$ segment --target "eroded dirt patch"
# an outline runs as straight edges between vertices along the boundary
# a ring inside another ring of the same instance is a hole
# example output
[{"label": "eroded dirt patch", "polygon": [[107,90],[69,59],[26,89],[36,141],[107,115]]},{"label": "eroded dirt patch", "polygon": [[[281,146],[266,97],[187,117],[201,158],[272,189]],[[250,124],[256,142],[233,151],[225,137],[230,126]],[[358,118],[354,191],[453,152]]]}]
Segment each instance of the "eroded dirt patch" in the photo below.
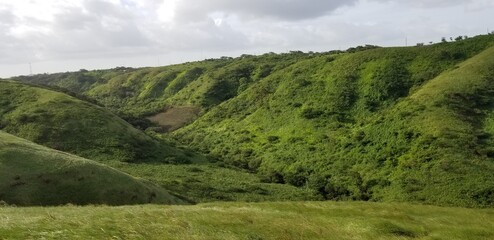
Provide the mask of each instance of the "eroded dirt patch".
[{"label": "eroded dirt patch", "polygon": [[192,106],[172,106],[163,112],[147,118],[151,121],[161,126],[163,132],[170,132],[180,128],[191,122],[197,118],[201,112],[201,108]]}]

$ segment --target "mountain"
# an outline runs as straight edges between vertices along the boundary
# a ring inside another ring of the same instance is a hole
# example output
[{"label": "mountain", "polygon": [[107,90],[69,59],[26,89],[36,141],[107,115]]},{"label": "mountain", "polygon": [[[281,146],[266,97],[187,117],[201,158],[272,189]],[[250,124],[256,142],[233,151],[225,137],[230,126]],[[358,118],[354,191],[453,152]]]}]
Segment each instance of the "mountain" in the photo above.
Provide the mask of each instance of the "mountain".
[{"label": "mountain", "polygon": [[185,152],[156,139],[152,138],[115,115],[103,108],[71,96],[48,89],[10,81],[0,81],[0,129],[9,133],[52,148],[95,160],[102,161],[114,160],[130,162],[185,162],[190,161],[191,157],[187,156]]},{"label": "mountain", "polygon": [[161,128],[155,127],[148,128],[160,132],[166,132],[180,142],[228,165],[244,168],[257,173],[267,182],[284,183],[316,190],[325,199],[422,202],[434,204],[480,207],[494,205],[494,191],[492,135],[492,95],[494,35],[485,35],[458,41],[423,46],[384,48],[367,46],[323,53],[292,52],[283,54],[245,55],[235,59],[223,58],[156,68],[131,69],[127,68],[19,77],[15,80],[62,88],[95,101],[115,113],[136,123],[147,118],[162,124]]},{"label": "mountain", "polygon": [[89,160],[41,146],[28,141],[0,131],[0,199],[8,204],[23,205],[51,205],[74,204],[82,205],[89,204],[121,205],[151,203],[172,204],[186,203],[182,200],[171,195],[166,191],[154,185],[113,169]]}]

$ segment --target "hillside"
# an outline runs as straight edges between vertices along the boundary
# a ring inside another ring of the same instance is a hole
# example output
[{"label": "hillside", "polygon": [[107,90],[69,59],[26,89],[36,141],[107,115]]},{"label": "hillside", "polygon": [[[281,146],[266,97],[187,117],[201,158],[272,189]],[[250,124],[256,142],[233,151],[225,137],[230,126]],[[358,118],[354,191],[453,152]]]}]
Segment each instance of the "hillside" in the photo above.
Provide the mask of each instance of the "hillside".
[{"label": "hillside", "polygon": [[469,42],[461,44],[447,44],[424,47],[379,49],[339,56],[329,63],[322,57],[300,62],[265,79],[244,92],[236,98],[219,105],[187,127],[174,132],[175,137],[203,151],[219,157],[232,164],[257,171],[268,181],[286,183],[318,189],[325,198],[382,201],[419,201],[437,204],[471,206],[492,206],[494,202],[493,154],[490,146],[491,138],[492,87],[494,58],[494,47],[478,54],[477,50],[469,52]]},{"label": "hillside", "polygon": [[[305,190],[286,185],[262,183],[256,175],[237,169],[231,169],[208,163],[205,158],[184,148],[175,146],[176,143],[155,135],[151,137],[127,123],[105,109],[68,95],[48,89],[14,82],[0,81],[0,129],[49,147],[75,154],[98,161],[130,174],[150,181],[189,199],[199,202],[223,200],[263,201],[270,200],[313,200],[318,199],[313,191]],[[178,165],[171,165],[167,163],[181,163]],[[229,179],[219,179],[219,175]]]},{"label": "hillside", "polygon": [[49,86],[64,90],[92,99],[121,116],[131,119],[136,117],[151,116],[174,107],[192,107],[193,112],[205,112],[224,101],[233,98],[256,82],[277,71],[304,59],[312,57],[301,52],[290,52],[292,53],[280,54],[269,53],[261,56],[244,55],[235,59],[226,57],[162,67],[137,69],[120,67],[114,69],[90,71],[83,70],[71,73],[43,74],[31,76],[22,76],[13,78],[20,81]]},{"label": "hillside", "polygon": [[0,131],[0,201],[21,206],[30,205],[52,205],[75,204],[81,205],[92,204],[124,205],[133,204],[156,203],[176,204],[185,202],[171,195],[161,188],[95,162],[72,155],[44,147]]},{"label": "hillside", "polygon": [[67,95],[47,89],[9,81],[0,81],[0,129],[4,131],[57,150],[68,152],[91,159],[102,161],[115,160],[131,162],[184,162],[191,161],[193,154],[187,156],[185,152],[150,137],[141,131],[136,129],[126,122],[103,108]]},{"label": "hillside", "polygon": [[467,239],[486,240],[494,238],[494,209],[476,209],[450,208],[393,203],[337,202],[322,202],[220,203],[212,203],[189,206],[126,206],[120,207],[92,206],[78,207],[68,206],[44,208],[26,208],[0,207],[0,235],[4,239],[180,239],[194,239],[198,240],[221,239],[284,239],[288,240],[305,239],[336,239],[340,240],[371,239],[391,240],[402,239],[413,239],[462,240]]},{"label": "hillside", "polygon": [[[130,69],[126,68],[22,77],[16,80],[62,88],[95,101],[138,126],[159,132],[165,132],[178,129],[167,135],[219,161],[257,173],[265,182],[284,183],[317,191],[324,199],[425,202],[434,204],[478,207],[494,205],[494,178],[490,173],[494,170],[492,142],[492,105],[493,55],[494,35],[485,35],[459,41],[412,47],[378,48],[371,46],[356,48],[344,52],[308,53],[296,52],[216,59],[157,68]],[[148,117],[164,126],[156,127],[146,121]]]}]

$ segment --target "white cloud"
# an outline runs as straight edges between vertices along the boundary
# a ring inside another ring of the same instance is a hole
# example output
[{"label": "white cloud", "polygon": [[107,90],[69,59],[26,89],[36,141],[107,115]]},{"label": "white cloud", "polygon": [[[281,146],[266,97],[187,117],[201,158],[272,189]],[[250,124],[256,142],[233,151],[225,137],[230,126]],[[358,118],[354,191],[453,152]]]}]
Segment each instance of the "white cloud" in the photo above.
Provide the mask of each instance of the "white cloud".
[{"label": "white cloud", "polygon": [[241,0],[210,0],[206,1],[176,0],[0,0],[0,77],[16,74],[10,66],[31,62],[42,64],[49,71],[61,71],[81,68],[70,64],[80,64],[84,62],[101,64],[106,61],[110,65],[118,65],[122,62],[150,64],[148,60],[138,61],[159,55],[170,56],[166,62],[183,61],[193,58],[244,53],[260,53],[272,51],[301,50],[323,51],[354,46],[359,44],[404,45],[406,37],[410,43],[419,42],[439,41],[442,36],[475,35],[494,28],[494,19],[491,15],[494,9],[494,0],[419,0],[415,1],[399,0]]}]

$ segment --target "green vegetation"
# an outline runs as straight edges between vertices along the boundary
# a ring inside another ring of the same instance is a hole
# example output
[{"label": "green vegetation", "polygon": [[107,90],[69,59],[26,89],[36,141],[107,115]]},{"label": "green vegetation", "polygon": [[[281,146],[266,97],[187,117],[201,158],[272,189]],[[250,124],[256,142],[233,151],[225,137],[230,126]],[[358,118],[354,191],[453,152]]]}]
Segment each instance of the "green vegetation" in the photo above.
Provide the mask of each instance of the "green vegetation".
[{"label": "green vegetation", "polygon": [[170,146],[166,143],[152,138],[141,131],[136,129],[115,115],[102,108],[62,93],[14,82],[0,81],[0,128],[4,131],[40,144],[59,150],[68,152],[99,161],[117,160],[131,162],[187,162],[194,158],[194,154],[186,152]]},{"label": "green vegetation", "polygon": [[[324,53],[305,53],[296,51],[284,54],[245,55],[234,59],[226,57],[164,67],[135,69],[130,68],[28,76],[0,82],[0,129],[15,136],[0,131],[0,239],[13,239],[274,239],[494,239],[494,210],[425,206],[412,203],[483,208],[494,205],[494,34],[425,46],[393,48],[381,48],[371,45]],[[16,207],[8,204],[25,205],[101,204],[114,205],[152,203],[182,204],[199,201],[195,206],[166,206],[150,205],[111,207],[106,206]],[[282,200],[358,200],[354,202],[278,202]],[[60,151],[65,151],[99,161],[98,163]],[[204,203],[214,201],[242,201],[234,203]]]},{"label": "green vegetation", "polygon": [[108,207],[98,206],[76,207],[70,206],[51,208],[26,208],[0,207],[0,235],[4,239],[196,239],[340,239],[441,239],[447,240],[464,239],[494,239],[494,209],[476,209],[448,208],[405,204],[350,202],[290,202],[288,203],[212,203],[193,206],[158,206],[150,205],[142,206]]},{"label": "green vegetation", "polygon": [[[258,174],[261,182],[293,185],[312,195],[315,190],[322,199],[418,202],[441,205],[479,207],[494,206],[494,151],[492,147],[494,132],[493,94],[494,35],[486,35],[467,39],[424,46],[389,48],[378,48],[372,45],[350,49],[345,52],[309,53],[295,52],[254,56],[245,55],[235,59],[224,58],[157,68],[130,69],[126,68],[22,77],[17,80],[67,89],[74,96],[94,101],[147,132],[165,132],[189,121],[188,125],[165,135],[163,139],[173,139],[221,163]],[[144,176],[177,191],[181,191],[201,186],[201,191],[189,192],[192,198],[199,201],[210,200],[202,184],[193,185],[182,177],[174,188],[171,179],[152,171],[152,164],[137,165],[115,164],[129,172]],[[167,122],[159,117],[168,115],[170,109],[195,109],[191,117]],[[148,121],[149,117],[157,122],[178,123],[174,127],[164,126],[158,127]],[[220,199],[242,199],[244,195],[231,196],[222,192]],[[210,165],[206,164],[198,168],[207,173],[217,173],[216,170],[204,171]],[[176,166],[177,171],[187,172],[190,166]],[[204,184],[206,178],[201,176],[195,179]],[[218,184],[218,189],[233,190]],[[174,169],[161,164],[158,168]]]},{"label": "green vegetation", "polygon": [[485,37],[469,41],[411,48],[384,48],[334,56],[328,64],[326,55],[301,61],[262,80],[236,97],[217,106],[191,124],[173,133],[176,138],[203,152],[222,159],[229,164],[256,171],[268,182],[288,183],[297,186],[315,189],[326,199],[425,202],[434,204],[468,206],[494,206],[493,154],[489,145],[491,138],[490,120],[493,99],[492,91],[494,48],[482,51],[492,45],[492,38]]},{"label": "green vegetation", "polygon": [[[173,141],[155,134],[148,135],[134,128],[129,124],[102,108],[55,91],[13,82],[2,81],[0,85],[0,118],[3,130],[46,146],[92,159],[111,166],[137,177],[141,177],[170,190],[175,194],[196,202],[224,200],[233,201],[241,200],[245,201],[286,200],[311,200],[318,199],[314,191],[296,188],[292,186],[277,184],[262,183],[256,175],[237,169],[229,169],[213,164],[208,164],[206,158],[192,152],[179,146]],[[94,197],[93,192],[87,191],[88,198]],[[61,191],[62,194],[69,193],[74,190]],[[64,204],[66,199],[60,198]],[[72,203],[81,203],[79,200]],[[88,189],[93,186],[88,184]],[[167,163],[180,164],[173,165]]]},{"label": "green vegetation", "polygon": [[315,190],[304,188],[299,188],[284,184],[275,184],[262,182],[259,176],[239,169],[222,167],[215,164],[182,164],[178,165],[164,164],[142,163],[137,164],[121,162],[109,162],[108,164],[113,167],[134,176],[138,176],[151,182],[158,184],[171,192],[185,197],[194,202],[231,201],[258,202],[259,201],[274,201],[289,200],[293,201],[310,200],[322,200]]},{"label": "green vegetation", "polygon": [[195,62],[156,68],[144,68],[140,69],[124,68],[117,68],[109,70],[83,71],[72,73],[45,74],[19,77],[13,79],[31,83],[50,86],[58,90],[62,89],[75,96],[95,101],[128,120],[156,114],[170,107],[177,106],[193,106],[205,111],[228,99],[233,98],[253,84],[274,72],[284,68],[310,56],[299,52],[278,55],[273,53],[265,54],[259,57],[247,55],[234,59],[230,58],[213,59],[200,62]]},{"label": "green vegetation", "polygon": [[[4,203],[19,205],[36,205],[89,204],[106,204],[111,205],[157,203],[176,204],[185,202],[153,184],[136,178],[92,161],[44,147],[0,131],[0,199]],[[7,235],[1,234],[2,239]],[[3,219],[3,212],[0,218]]]}]

